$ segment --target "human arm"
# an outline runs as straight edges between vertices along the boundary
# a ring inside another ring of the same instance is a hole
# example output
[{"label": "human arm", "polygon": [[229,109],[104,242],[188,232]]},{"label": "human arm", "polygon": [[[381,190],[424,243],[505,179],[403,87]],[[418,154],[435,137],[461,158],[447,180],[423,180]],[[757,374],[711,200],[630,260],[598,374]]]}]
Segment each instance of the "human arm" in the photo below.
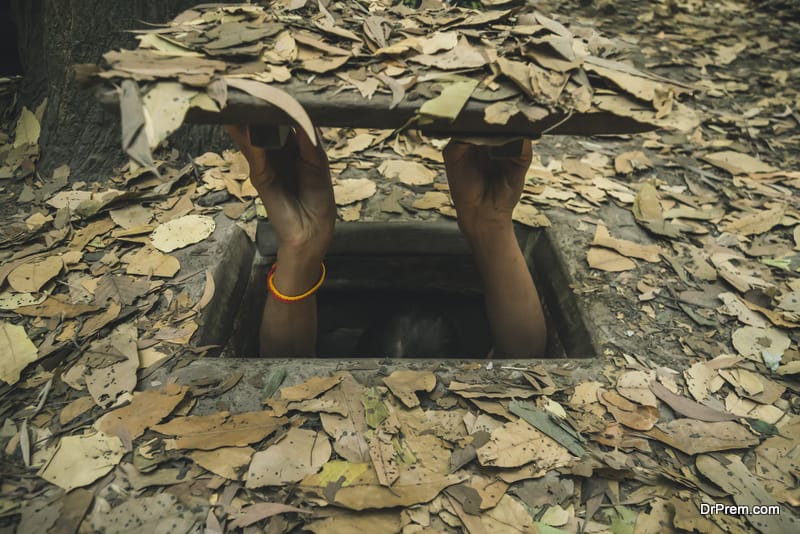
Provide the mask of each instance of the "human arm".
[{"label": "human arm", "polygon": [[521,196],[526,172],[531,162],[532,152],[530,141],[525,141],[521,156],[514,158],[491,158],[487,147],[451,141],[443,153],[450,191],[457,212],[459,227],[469,242],[484,285],[486,308],[494,344],[493,355],[501,357],[531,357],[544,355],[546,340],[545,318],[538,294],[515,236],[513,228],[512,213]]},{"label": "human arm", "polygon": [[[251,181],[263,202],[278,240],[277,264],[273,279],[274,285],[281,294],[291,296],[303,294],[317,282],[321,274],[321,264],[332,238],[336,212],[329,165],[318,134],[316,147],[299,127],[292,133],[282,149],[268,151],[250,144],[247,128],[243,126],[227,126],[227,130],[239,147],[249,164]],[[298,302],[282,302],[268,292],[259,334],[262,357],[310,357],[316,354],[317,324],[316,296],[312,295]]]}]

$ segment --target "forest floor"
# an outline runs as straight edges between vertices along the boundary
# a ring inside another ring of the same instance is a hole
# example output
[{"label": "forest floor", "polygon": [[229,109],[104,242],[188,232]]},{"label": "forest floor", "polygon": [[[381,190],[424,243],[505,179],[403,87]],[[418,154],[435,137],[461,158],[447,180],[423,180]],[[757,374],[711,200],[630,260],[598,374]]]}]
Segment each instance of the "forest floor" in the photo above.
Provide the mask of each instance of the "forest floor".
[{"label": "forest floor", "polygon": [[[573,291],[594,326],[598,356],[591,361],[471,362],[267,363],[205,358],[217,349],[196,344],[221,283],[214,275],[232,231],[253,239],[260,209],[240,153],[190,155],[164,152],[166,182],[122,169],[102,183],[85,183],[65,166],[46,178],[33,173],[39,130],[36,109],[13,118],[0,138],[0,154],[31,169],[23,180],[0,161],[0,190],[7,215],[0,229],[0,531],[16,532],[301,532],[615,532],[797,532],[800,497],[800,213],[800,75],[798,11],[791,3],[677,0],[670,2],[541,2],[536,5],[569,24],[591,26],[630,45],[620,55],[642,68],[692,84],[697,90],[690,104],[703,113],[703,124],[688,135],[667,132],[585,138],[546,136],[537,142],[517,222],[546,228],[565,260]],[[440,142],[390,131],[326,130],[341,221],[451,220],[453,214],[441,165]],[[705,512],[711,505],[778,506],[773,514]]]}]

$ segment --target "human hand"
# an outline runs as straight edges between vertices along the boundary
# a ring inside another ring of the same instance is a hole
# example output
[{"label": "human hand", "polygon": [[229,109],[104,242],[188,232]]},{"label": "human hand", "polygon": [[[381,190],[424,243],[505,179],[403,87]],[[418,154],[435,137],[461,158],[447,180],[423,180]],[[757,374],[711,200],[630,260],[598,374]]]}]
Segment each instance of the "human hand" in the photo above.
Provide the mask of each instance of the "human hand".
[{"label": "human hand", "polygon": [[521,196],[526,173],[532,159],[532,149],[530,141],[524,141],[521,156],[513,158],[490,158],[489,147],[463,143],[454,139],[450,141],[443,151],[443,155],[450,192],[457,212],[459,227],[469,239],[482,229],[495,229],[512,228],[512,213]]},{"label": "human hand", "polygon": [[330,168],[319,134],[316,147],[301,128],[294,128],[283,148],[269,151],[251,144],[247,126],[230,125],[225,127],[249,163],[251,180],[267,211],[269,219],[279,241],[279,255],[284,257],[299,258],[311,264],[321,262],[332,238],[336,213]]}]

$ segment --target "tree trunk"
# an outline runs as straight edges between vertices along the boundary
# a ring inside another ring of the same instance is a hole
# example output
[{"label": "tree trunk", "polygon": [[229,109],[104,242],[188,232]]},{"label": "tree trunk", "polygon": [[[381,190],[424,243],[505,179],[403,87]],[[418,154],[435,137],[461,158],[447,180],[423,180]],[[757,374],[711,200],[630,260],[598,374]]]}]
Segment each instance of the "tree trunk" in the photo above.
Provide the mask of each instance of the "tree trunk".
[{"label": "tree trunk", "polygon": [[[84,63],[98,63],[105,52],[112,49],[134,48],[138,42],[126,30],[145,28],[147,23],[165,23],[182,11],[195,5],[198,0],[11,0],[12,13],[18,32],[19,53],[24,75],[20,91],[20,104],[33,109],[46,97],[48,101],[43,120],[40,142],[42,156],[37,169],[45,177],[57,166],[68,162],[74,178],[90,181],[99,180],[109,176],[114,166],[124,162],[118,118],[102,110],[91,92],[79,87],[73,78],[73,65]],[[173,146],[193,156],[205,150],[215,150],[230,145],[219,127],[187,125],[169,139]]]}]

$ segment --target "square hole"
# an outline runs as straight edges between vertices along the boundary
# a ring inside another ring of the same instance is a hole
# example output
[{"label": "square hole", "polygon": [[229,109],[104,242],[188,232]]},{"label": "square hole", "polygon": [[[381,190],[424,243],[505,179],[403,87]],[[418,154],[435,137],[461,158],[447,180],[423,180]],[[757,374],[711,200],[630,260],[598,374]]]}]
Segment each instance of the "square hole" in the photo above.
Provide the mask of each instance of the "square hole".
[{"label": "square hole", "polygon": [[[333,241],[326,257],[327,277],[318,294],[318,356],[324,358],[381,358],[386,357],[484,359],[491,349],[491,338],[485,310],[481,280],[468,245],[455,222],[367,222],[337,223]],[[238,283],[232,283],[206,307],[199,345],[220,344],[222,357],[250,357],[258,355],[258,330],[267,293],[266,275],[275,258],[277,242],[268,222],[262,221],[258,228],[255,254],[226,254],[224,273],[238,273]],[[542,300],[548,327],[547,357],[588,358],[596,354],[561,260],[545,231],[517,225],[514,230]]]}]

